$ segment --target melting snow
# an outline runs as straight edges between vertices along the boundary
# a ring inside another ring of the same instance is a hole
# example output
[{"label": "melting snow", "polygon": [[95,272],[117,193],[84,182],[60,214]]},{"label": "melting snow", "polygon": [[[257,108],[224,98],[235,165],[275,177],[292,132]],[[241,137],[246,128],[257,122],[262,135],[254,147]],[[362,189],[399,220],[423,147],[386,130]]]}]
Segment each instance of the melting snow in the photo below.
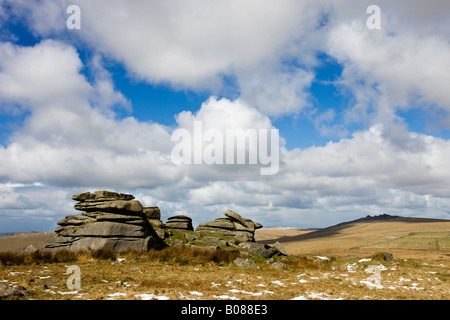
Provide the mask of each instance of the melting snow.
[{"label": "melting snow", "polygon": [[154,299],[159,300],[170,300],[170,298],[166,296],[159,296],[152,294],[138,294],[140,295],[135,295],[136,297],[140,297],[142,301],[143,300],[150,300]]},{"label": "melting snow", "polygon": [[243,290],[233,289],[232,289],[228,291],[232,293],[241,293],[250,295],[255,296],[260,296],[264,294],[274,294],[274,292],[266,290],[265,291],[257,292],[255,293]]},{"label": "melting snow", "polygon": [[303,296],[299,296],[299,297],[292,298],[291,300],[309,300],[307,298]]},{"label": "melting snow", "polygon": [[62,295],[71,294],[77,294],[78,293],[78,289],[77,291],[73,291],[65,292],[57,291],[58,293]]},{"label": "melting snow", "polygon": [[213,295],[213,298],[220,299],[225,299],[236,300],[240,300],[237,297],[225,295],[221,295],[219,296]]},{"label": "melting snow", "polygon": [[113,298],[121,296],[125,296],[128,294],[124,293],[115,293],[111,294],[106,295],[111,298],[109,299],[107,300],[113,300],[115,299],[111,299]]}]

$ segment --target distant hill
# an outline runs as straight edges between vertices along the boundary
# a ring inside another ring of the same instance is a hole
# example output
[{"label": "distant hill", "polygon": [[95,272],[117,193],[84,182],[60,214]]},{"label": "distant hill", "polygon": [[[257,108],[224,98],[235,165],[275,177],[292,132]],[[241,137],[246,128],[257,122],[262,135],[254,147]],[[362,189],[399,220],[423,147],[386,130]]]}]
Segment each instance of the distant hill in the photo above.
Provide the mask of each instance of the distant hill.
[{"label": "distant hill", "polygon": [[413,217],[405,217],[393,215],[385,214],[373,216],[369,215],[365,217],[350,221],[344,222],[328,227],[316,230],[312,232],[302,235],[297,239],[308,239],[322,237],[326,237],[331,236],[336,233],[343,229],[351,227],[361,223],[389,222],[419,223],[423,223],[450,222],[450,220],[440,219],[425,218]]},{"label": "distant hill", "polygon": [[32,245],[38,249],[42,249],[44,246],[47,240],[55,236],[54,232],[47,231],[39,232],[33,231],[28,232],[17,232],[4,234],[0,235],[0,252],[5,251],[20,251],[25,250],[27,246]]},{"label": "distant hill", "polygon": [[261,230],[257,233],[258,239],[265,243],[272,243],[279,241],[292,254],[316,254],[343,255],[354,254],[358,255],[371,254],[377,251],[384,251],[395,252],[397,256],[422,256],[431,254],[437,257],[450,258],[450,220],[438,219],[405,217],[383,214],[376,216],[368,216],[358,219],[341,223],[325,228],[313,230],[293,231],[284,230],[278,233],[274,230]]}]

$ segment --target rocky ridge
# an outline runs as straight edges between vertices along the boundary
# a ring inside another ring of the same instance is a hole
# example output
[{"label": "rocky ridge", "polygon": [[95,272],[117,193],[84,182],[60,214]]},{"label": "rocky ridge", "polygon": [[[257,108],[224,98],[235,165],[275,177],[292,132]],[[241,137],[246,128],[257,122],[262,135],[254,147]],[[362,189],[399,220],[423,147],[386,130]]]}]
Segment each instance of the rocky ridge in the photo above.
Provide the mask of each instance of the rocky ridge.
[{"label": "rocky ridge", "polygon": [[67,216],[58,222],[58,226],[55,230],[57,236],[46,244],[46,249],[93,250],[107,248],[115,251],[160,249],[168,245],[197,247],[205,249],[212,249],[237,250],[269,258],[276,254],[284,255],[287,253],[281,248],[255,242],[254,234],[262,225],[249,219],[244,218],[232,210],[224,211],[225,218],[218,218],[210,222],[202,223],[194,230],[191,218],[184,215],[170,216],[164,224],[161,218],[161,213],[159,207],[145,207],[131,195],[107,191],[95,191],[94,193],[84,192],[74,195],[72,199],[79,202],[74,205],[76,210],[85,211],[81,214]]}]

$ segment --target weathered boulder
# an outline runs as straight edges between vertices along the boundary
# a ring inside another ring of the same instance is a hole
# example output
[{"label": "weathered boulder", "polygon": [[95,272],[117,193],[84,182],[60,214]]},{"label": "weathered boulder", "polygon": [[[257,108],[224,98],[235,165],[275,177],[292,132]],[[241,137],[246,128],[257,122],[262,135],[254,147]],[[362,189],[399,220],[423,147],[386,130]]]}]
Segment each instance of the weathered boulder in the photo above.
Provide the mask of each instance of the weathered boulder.
[{"label": "weathered boulder", "polygon": [[165,225],[168,228],[177,229],[175,230],[182,231],[193,231],[192,220],[191,218],[184,215],[177,215],[175,216],[169,217]]},{"label": "weathered boulder", "polygon": [[211,236],[205,236],[204,238],[203,236],[202,242],[206,243],[207,244],[213,245],[220,246],[220,245],[225,246],[228,244],[227,241],[224,240],[217,237]]},{"label": "weathered boulder", "polygon": [[275,261],[277,262],[273,262],[270,267],[272,268],[279,269],[287,269],[288,267],[287,265],[281,262]]},{"label": "weathered boulder", "polygon": [[372,259],[379,260],[390,261],[394,259],[393,256],[393,254],[388,252],[377,252],[371,256]]},{"label": "weathered boulder", "polygon": [[195,231],[202,235],[213,234],[220,235],[226,237],[232,237],[239,241],[244,242],[254,242],[254,234],[255,230],[262,227],[262,225],[253,221],[249,219],[244,218],[232,210],[228,210],[223,213],[227,218],[218,218],[212,221],[205,223],[199,224]]},{"label": "weathered boulder", "polygon": [[57,222],[59,226],[55,230],[57,236],[46,244],[46,248],[51,249],[67,249],[76,251],[83,250],[95,250],[104,248],[108,248],[116,251],[131,250],[147,250],[151,248],[160,248],[165,245],[153,228],[143,211],[142,204],[131,195],[118,193],[107,191],[97,191],[93,193],[87,192],[78,193],[71,198],[79,202],[74,207],[78,210],[85,210],[86,212],[76,215],[69,215]]},{"label": "weathered boulder", "polygon": [[143,212],[147,218],[148,219],[157,219],[157,220],[161,219],[161,213],[159,207],[143,207]]},{"label": "weathered boulder", "polygon": [[241,247],[246,248],[252,253],[256,254],[268,259],[278,253],[278,250],[266,244],[261,243],[249,242],[245,242],[240,244]]},{"label": "weathered boulder", "polygon": [[274,248],[281,254],[286,256],[290,255],[287,252],[287,251],[282,244],[277,241],[273,246],[273,248]]},{"label": "weathered boulder", "polygon": [[257,266],[255,262],[256,261],[251,260],[247,258],[247,259],[240,258],[236,258],[234,261],[234,263],[237,267],[245,269],[248,268],[256,268]]}]

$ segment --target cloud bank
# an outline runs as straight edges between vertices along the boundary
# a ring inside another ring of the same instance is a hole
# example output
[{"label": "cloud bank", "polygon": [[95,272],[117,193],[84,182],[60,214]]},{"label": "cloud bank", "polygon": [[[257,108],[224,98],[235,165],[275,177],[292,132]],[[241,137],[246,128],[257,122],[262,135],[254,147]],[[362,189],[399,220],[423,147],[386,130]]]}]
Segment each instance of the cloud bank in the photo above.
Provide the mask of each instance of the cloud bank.
[{"label": "cloud bank", "polygon": [[[448,89],[450,52],[448,24],[445,13],[447,1],[433,1],[429,4],[417,1],[382,2],[382,30],[371,31],[365,27],[367,2],[296,1],[202,1],[188,4],[184,1],[136,1],[131,5],[124,1],[75,1],[82,9],[82,30],[73,36],[65,27],[67,1],[3,1],[0,7],[0,19],[22,19],[31,32],[43,40],[31,46],[21,46],[3,35],[0,44],[0,111],[12,117],[22,116],[24,120],[0,147],[0,220],[4,224],[0,232],[6,232],[17,226],[12,221],[26,217],[35,228],[46,228],[71,211],[70,195],[79,191],[107,188],[135,194],[146,205],[159,205],[165,216],[182,213],[191,216],[197,224],[230,208],[266,225],[323,226],[369,214],[385,213],[448,218],[450,169],[447,164],[450,154],[450,143],[447,139],[411,131],[399,112],[417,110],[442,115],[436,122],[445,127],[450,101]],[[331,84],[353,96],[346,109],[327,113],[327,121],[344,127],[356,123],[361,126],[344,137],[322,146],[288,149],[282,136],[280,148],[280,170],[275,176],[261,176],[257,167],[242,165],[178,165],[171,162],[172,132],[180,128],[192,131],[194,121],[201,121],[204,129],[257,128],[272,129],[278,116],[300,115],[307,110],[318,119],[325,115],[314,108],[310,88],[316,79],[315,68],[320,65],[319,52],[335,59],[342,67],[342,74]],[[119,91],[105,65],[105,58],[122,64],[132,79],[153,84],[166,84],[174,89],[208,92],[211,96],[197,111],[187,110],[175,115],[175,125],[170,127],[154,122],[142,121],[132,116],[132,102]],[[81,58],[77,45],[92,53],[87,61]],[[124,110],[130,115],[119,118],[117,110]]]}]

